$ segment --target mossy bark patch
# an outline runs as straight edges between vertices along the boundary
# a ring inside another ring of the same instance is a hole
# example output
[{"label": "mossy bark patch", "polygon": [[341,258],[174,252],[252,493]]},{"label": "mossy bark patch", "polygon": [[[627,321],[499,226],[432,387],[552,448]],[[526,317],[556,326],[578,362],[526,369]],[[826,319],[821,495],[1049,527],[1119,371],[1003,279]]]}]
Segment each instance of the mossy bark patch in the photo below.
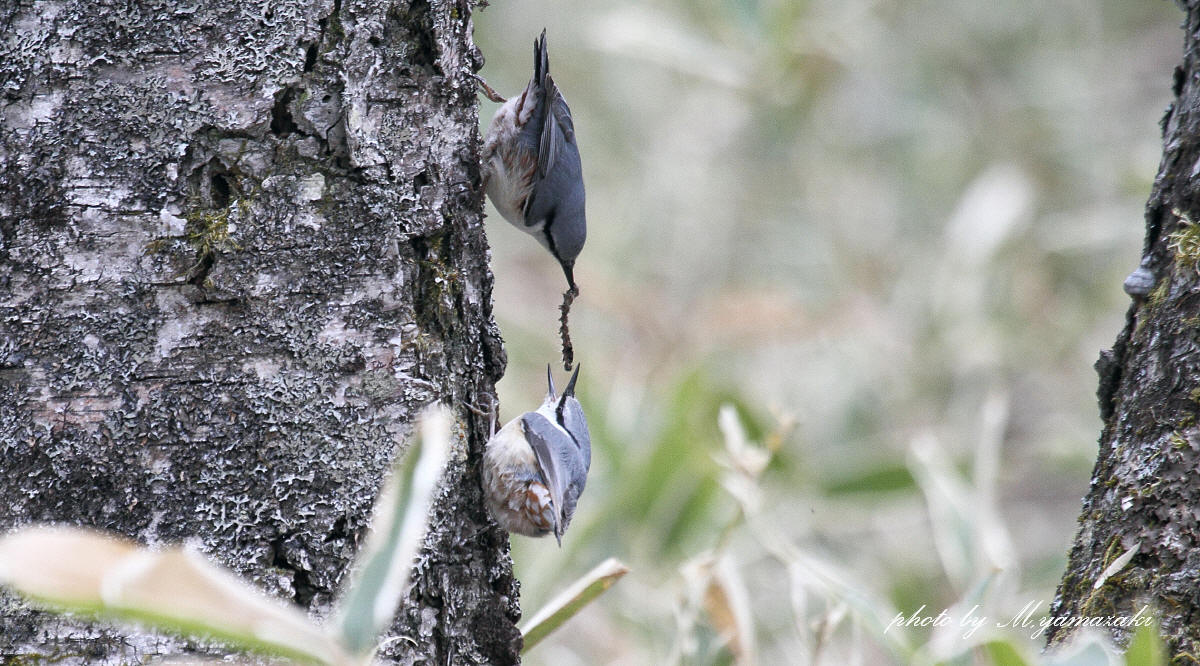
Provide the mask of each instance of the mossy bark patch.
[{"label": "mossy bark patch", "polygon": [[[39,520],[87,525],[157,544],[187,539],[266,590],[322,614],[329,609],[364,530],[383,473],[426,403],[476,404],[504,371],[505,355],[494,323],[478,182],[476,89],[469,76],[482,62],[470,39],[470,3],[414,1],[391,6],[335,0],[174,3],[67,2],[8,5],[0,13],[14,38],[0,43],[0,78],[6,98],[0,128],[0,374],[0,528]],[[399,614],[389,654],[403,661],[510,663],[517,660],[516,595],[504,534],[490,523],[480,500],[476,459],[486,434],[484,420],[460,409],[457,447],[408,604]],[[85,654],[87,661],[125,663],[194,649],[188,641],[84,623],[31,610],[9,595],[0,598],[0,654],[35,660]]]}]

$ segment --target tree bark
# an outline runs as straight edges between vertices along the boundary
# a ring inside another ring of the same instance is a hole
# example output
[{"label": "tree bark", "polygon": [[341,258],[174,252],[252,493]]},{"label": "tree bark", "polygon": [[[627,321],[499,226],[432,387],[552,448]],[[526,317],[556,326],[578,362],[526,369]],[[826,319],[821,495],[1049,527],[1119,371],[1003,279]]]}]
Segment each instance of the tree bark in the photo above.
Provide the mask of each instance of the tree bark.
[{"label": "tree bark", "polygon": [[[1179,3],[1186,10],[1184,58],[1175,71],[1174,99],[1162,121],[1164,153],[1146,212],[1147,231],[1142,265],[1126,284],[1135,298],[1113,349],[1104,351],[1096,365],[1100,378],[1098,396],[1104,424],[1090,490],[1083,503],[1078,533],[1051,612],[1052,623],[1046,636],[1050,644],[1060,643],[1074,634],[1073,621],[1089,617],[1131,617],[1144,607],[1159,617],[1172,656],[1200,655],[1200,501],[1200,424],[1200,269],[1200,43],[1200,0]],[[1111,631],[1120,641],[1128,638],[1132,628],[1113,627]],[[1121,568],[1119,557],[1131,553],[1133,557]]]},{"label": "tree bark", "polygon": [[[519,646],[517,594],[504,534],[486,517],[476,467],[486,424],[461,406],[492,390],[506,360],[491,313],[491,282],[479,187],[477,109],[472,73],[483,63],[471,40],[471,4],[466,0],[208,0],[194,3],[65,0],[3,3],[0,10],[0,450],[0,529],[39,520],[117,531],[150,544],[187,540],[275,595],[320,614],[328,611],[362,534],[384,471],[424,404],[443,400],[457,410],[460,434],[406,607],[399,613],[387,654],[403,663],[515,663]],[[211,646],[38,612],[6,594],[0,598],[0,654],[121,664]]]}]

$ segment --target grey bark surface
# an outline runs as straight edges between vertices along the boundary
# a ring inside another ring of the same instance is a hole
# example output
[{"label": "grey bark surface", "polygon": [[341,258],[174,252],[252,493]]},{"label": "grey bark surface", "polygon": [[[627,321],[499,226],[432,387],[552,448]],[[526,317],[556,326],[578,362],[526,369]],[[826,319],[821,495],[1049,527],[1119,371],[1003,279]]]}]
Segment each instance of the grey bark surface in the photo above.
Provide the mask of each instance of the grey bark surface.
[{"label": "grey bark surface", "polygon": [[[397,617],[387,655],[401,663],[514,663],[519,649],[517,594],[504,534],[488,518],[481,500],[477,464],[487,423],[461,406],[492,390],[506,362],[491,312],[491,283],[479,185],[476,92],[469,74],[483,63],[471,40],[471,4],[463,0],[212,0],[189,2],[65,0],[0,4],[0,529],[40,520],[90,526],[158,544],[187,540],[266,590],[321,615],[327,612],[361,538],[386,467],[425,404],[442,400],[456,410],[459,436],[407,604]],[[212,646],[42,613],[5,594],[0,597],[0,655],[123,664]]]},{"label": "grey bark surface", "polygon": [[[1180,2],[1186,12],[1183,60],[1174,73],[1174,99],[1162,121],[1164,152],[1146,212],[1147,230],[1140,281],[1146,297],[1135,300],[1113,349],[1104,351],[1096,365],[1101,378],[1098,396],[1104,424],[1089,493],[1084,500],[1076,538],[1051,611],[1050,644],[1060,643],[1076,632],[1071,623],[1084,618],[1131,617],[1144,607],[1159,617],[1173,657],[1192,664],[1200,653],[1200,456],[1200,240],[1200,90],[1200,1]],[[1135,553],[1124,567],[1102,580],[1102,575],[1122,554]],[[1126,640],[1133,629],[1117,627],[1109,629],[1119,640]]]}]

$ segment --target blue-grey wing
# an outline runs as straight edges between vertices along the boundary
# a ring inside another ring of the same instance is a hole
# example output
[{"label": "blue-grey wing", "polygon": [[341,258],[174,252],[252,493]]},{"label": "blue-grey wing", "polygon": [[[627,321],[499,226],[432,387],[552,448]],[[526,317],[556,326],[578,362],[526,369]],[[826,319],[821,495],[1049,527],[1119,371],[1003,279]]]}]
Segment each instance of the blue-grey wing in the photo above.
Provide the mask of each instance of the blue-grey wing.
[{"label": "blue-grey wing", "polygon": [[[564,401],[562,417],[564,426],[574,437],[578,446],[579,453],[585,472],[590,469],[591,452],[590,447],[590,434],[582,407],[578,401],[572,397]],[[586,479],[580,482],[580,491],[582,491],[582,486]]]},{"label": "blue-grey wing", "polygon": [[539,142],[537,178],[534,183],[544,178],[562,157],[567,144],[574,144],[575,140],[572,116],[564,98],[551,77],[548,74],[545,78],[545,98],[548,104],[545,110],[544,121]]},{"label": "blue-grey wing", "polygon": [[568,480],[568,472],[563,464],[562,457],[559,451],[562,447],[562,442],[557,439],[563,436],[544,416],[535,412],[530,412],[521,416],[527,439],[533,451],[554,505],[555,512],[561,512],[563,505],[563,496]]},{"label": "blue-grey wing", "polygon": [[570,108],[551,76],[546,75],[541,86],[540,103],[526,129],[525,141],[530,150],[536,150],[536,168],[533,173],[531,194],[526,203],[526,219],[532,222],[541,221],[551,214],[556,204],[571,193],[562,190],[563,186],[573,186],[576,179],[580,178],[580,161]]},{"label": "blue-grey wing", "polygon": [[577,445],[571,438],[542,415],[531,411],[522,417],[527,437],[546,481],[559,520],[556,526],[556,534],[561,535],[574,509],[575,502],[581,492],[586,473]]}]

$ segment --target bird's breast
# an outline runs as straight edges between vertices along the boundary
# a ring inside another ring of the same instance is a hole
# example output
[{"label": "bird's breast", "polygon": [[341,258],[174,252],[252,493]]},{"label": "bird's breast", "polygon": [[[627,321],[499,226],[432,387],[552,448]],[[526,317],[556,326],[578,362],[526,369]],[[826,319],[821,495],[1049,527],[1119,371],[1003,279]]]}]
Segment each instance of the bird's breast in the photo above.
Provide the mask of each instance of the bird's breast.
[{"label": "bird's breast", "polygon": [[530,536],[542,536],[553,530],[554,513],[549,492],[538,469],[535,455],[527,442],[519,418],[505,426],[490,439],[485,450],[482,473],[485,493],[489,510],[496,521],[508,531]]},{"label": "bird's breast", "polygon": [[534,177],[537,167],[537,155],[521,141],[522,130],[529,121],[533,108],[529,101],[531,97],[527,92],[518,97],[510,98],[497,112],[490,125],[482,150],[485,192],[502,216],[512,224],[529,233],[536,234],[541,225],[534,229],[527,226],[524,217],[524,209],[532,190]]}]

